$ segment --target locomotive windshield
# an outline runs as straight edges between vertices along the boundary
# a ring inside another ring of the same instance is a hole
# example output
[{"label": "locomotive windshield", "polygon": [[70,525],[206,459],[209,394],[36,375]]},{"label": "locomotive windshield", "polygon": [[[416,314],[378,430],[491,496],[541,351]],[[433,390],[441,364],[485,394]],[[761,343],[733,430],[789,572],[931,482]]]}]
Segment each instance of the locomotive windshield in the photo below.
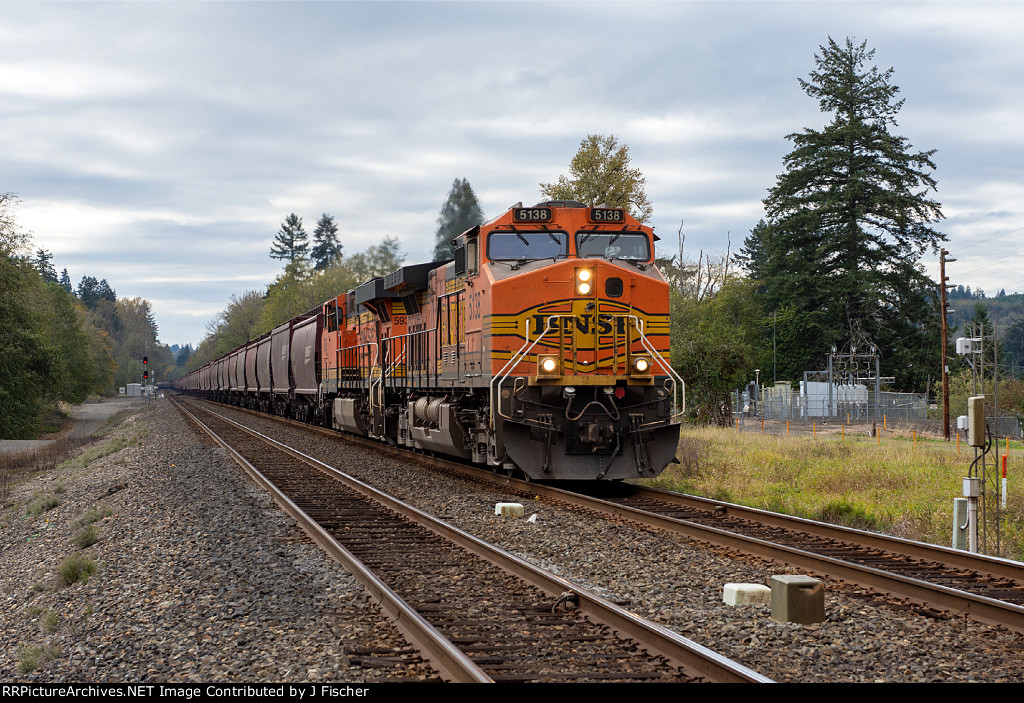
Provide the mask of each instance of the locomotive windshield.
[{"label": "locomotive windshield", "polygon": [[568,237],[566,232],[546,231],[519,231],[517,232],[493,232],[489,235],[487,245],[488,249],[487,253],[489,260],[516,260],[566,257],[568,253]]},{"label": "locomotive windshield", "polygon": [[591,258],[622,259],[640,261],[648,261],[650,257],[650,250],[648,237],[642,233],[580,231],[576,233],[576,241],[577,255],[582,258]]}]

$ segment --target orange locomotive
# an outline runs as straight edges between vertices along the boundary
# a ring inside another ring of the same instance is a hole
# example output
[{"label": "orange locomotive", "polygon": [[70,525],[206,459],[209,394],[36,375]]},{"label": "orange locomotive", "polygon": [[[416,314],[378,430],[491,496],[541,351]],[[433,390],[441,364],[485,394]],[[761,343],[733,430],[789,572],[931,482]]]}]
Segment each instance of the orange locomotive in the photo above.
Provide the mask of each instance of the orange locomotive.
[{"label": "orange locomotive", "polygon": [[683,385],[669,365],[669,287],[653,263],[653,232],[619,208],[590,208],[574,201],[553,201],[530,207],[515,206],[500,216],[455,238],[455,261],[410,266],[369,282],[323,305],[320,395],[323,424],[407,446],[456,456],[539,480],[618,479],[657,476],[676,453]]},{"label": "orange locomotive", "polygon": [[620,479],[657,476],[675,455],[684,385],[669,365],[669,287],[653,263],[653,231],[619,208],[592,208],[573,201],[551,201],[531,207],[516,206],[500,216],[455,238],[455,261],[412,265],[365,283],[176,381],[175,387],[206,397],[376,438],[405,447],[451,455],[538,480]]}]

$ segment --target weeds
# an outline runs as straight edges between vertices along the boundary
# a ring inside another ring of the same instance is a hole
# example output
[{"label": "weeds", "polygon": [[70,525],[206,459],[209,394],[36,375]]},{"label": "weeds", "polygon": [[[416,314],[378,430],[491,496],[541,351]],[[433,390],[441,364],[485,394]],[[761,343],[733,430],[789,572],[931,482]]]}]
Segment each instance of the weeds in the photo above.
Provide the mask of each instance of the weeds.
[{"label": "weeds", "polygon": [[44,632],[48,634],[54,632],[59,627],[60,619],[56,612],[52,610],[47,610],[40,619],[40,624]]},{"label": "weeds", "polygon": [[11,453],[0,454],[0,499],[6,498],[9,494],[14,482],[20,475],[30,472],[43,472],[55,469],[72,451],[92,440],[86,438],[68,437],[55,440],[40,448]]},{"label": "weeds", "polygon": [[[60,504],[60,500],[56,494],[47,494],[42,491],[38,490],[34,492],[29,504],[26,509],[26,514],[31,517],[36,517],[47,511],[56,507]],[[58,486],[61,492],[63,491],[62,487]]]},{"label": "weeds", "polygon": [[[904,538],[949,545],[953,499],[962,496],[962,479],[970,464],[965,452],[958,456],[955,444],[925,438],[919,431],[916,447],[904,427],[894,431],[891,427],[880,439],[862,434],[799,436],[772,435],[728,429],[684,427],[675,464],[670,464],[659,478],[641,483],[789,514],[897,535]],[[1024,474],[1009,471],[1009,505],[1001,514],[1000,556],[1018,559],[1024,558]],[[1011,461],[1020,461],[1020,442],[1011,442]]]},{"label": "weeds", "polygon": [[84,583],[88,583],[88,578],[94,574],[98,567],[97,563],[90,557],[78,552],[64,559],[59,568],[58,573],[60,583],[65,586],[69,586],[80,581]]},{"label": "weeds", "polygon": [[99,530],[92,524],[86,526],[74,535],[71,542],[79,549],[84,549],[98,542],[99,538]]},{"label": "weeds", "polygon": [[874,515],[866,511],[862,508],[844,500],[830,502],[810,515],[811,519],[866,530],[879,532],[884,530],[887,526]]},{"label": "weeds", "polygon": [[60,464],[58,468],[85,468],[94,461],[114,453],[129,446],[133,443],[134,438],[123,436],[118,436],[103,444],[88,448],[76,457],[67,460]]},{"label": "weeds", "polygon": [[39,645],[35,646],[25,646],[20,650],[19,663],[19,671],[24,674],[30,673],[47,662],[60,657],[62,653],[60,647],[52,645]]},{"label": "weeds", "polygon": [[100,508],[93,508],[81,515],[73,524],[73,528],[78,528],[88,526],[113,514],[112,508],[104,506]]}]

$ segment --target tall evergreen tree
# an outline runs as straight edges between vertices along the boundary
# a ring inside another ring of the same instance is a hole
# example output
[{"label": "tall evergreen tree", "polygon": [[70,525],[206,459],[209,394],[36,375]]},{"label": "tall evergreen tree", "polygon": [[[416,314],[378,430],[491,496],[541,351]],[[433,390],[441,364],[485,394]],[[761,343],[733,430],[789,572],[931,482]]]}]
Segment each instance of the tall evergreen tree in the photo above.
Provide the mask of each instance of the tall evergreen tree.
[{"label": "tall evergreen tree", "polygon": [[324,213],[318,222],[313,235],[314,245],[311,254],[314,261],[314,269],[318,271],[324,271],[341,259],[341,252],[342,246],[337,239],[338,227],[332,215]]},{"label": "tall evergreen tree", "polygon": [[302,219],[293,213],[287,216],[276,236],[270,252],[270,257],[291,262],[306,258],[309,249],[308,236],[303,228]]},{"label": "tall evergreen tree", "polygon": [[72,285],[71,280],[66,267],[63,270],[59,279],[59,284],[69,293],[75,293]]},{"label": "tall evergreen tree", "polygon": [[437,222],[438,226],[435,235],[434,261],[443,261],[454,258],[454,251],[450,243],[453,238],[484,221],[484,216],[474,193],[467,179],[456,178],[441,209]]},{"label": "tall evergreen tree", "polygon": [[639,168],[629,168],[630,160],[628,145],[618,143],[617,137],[591,134],[581,141],[580,147],[570,164],[570,178],[562,174],[556,183],[540,184],[542,197],[554,200],[576,200],[591,206],[623,207],[642,223],[649,223],[654,211],[645,193],[645,179]]},{"label": "tall evergreen tree", "polygon": [[797,314],[789,318],[800,328],[800,311],[808,313],[805,331],[790,330],[806,347],[797,367],[784,370],[788,376],[815,366],[830,346],[874,344],[902,387],[923,386],[931,364],[937,360],[935,288],[919,262],[926,249],[935,249],[946,237],[929,226],[942,218],[940,204],[927,196],[937,185],[931,174],[934,151],[912,152],[908,139],[889,133],[904,102],[895,100],[900,88],[891,84],[893,69],[882,71],[870,64],[875,52],[849,39],[841,46],[831,39],[815,58],[817,68],[799,85],[834,119],[822,130],[807,129],[787,136],[796,147],[785,158],[786,169],[764,200],[768,219],[747,240],[743,254],[755,257],[748,266],[763,282],[766,311],[789,309]]},{"label": "tall evergreen tree", "polygon": [[77,296],[88,308],[92,310],[96,309],[100,302],[105,300],[112,304],[117,302],[116,292],[112,289],[106,279],[98,280],[91,276],[84,276],[79,284],[77,291]]},{"label": "tall evergreen tree", "polygon": [[53,257],[52,253],[46,250],[41,249],[37,249],[35,265],[44,281],[51,282],[57,282],[58,280],[56,272],[51,262]]}]

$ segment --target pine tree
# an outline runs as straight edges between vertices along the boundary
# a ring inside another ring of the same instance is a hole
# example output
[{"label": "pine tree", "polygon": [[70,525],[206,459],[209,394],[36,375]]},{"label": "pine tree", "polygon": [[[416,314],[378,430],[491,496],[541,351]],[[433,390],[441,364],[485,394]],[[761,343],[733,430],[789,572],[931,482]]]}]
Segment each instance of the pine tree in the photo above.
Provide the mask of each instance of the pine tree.
[{"label": "pine tree", "polygon": [[785,157],[786,168],[765,200],[767,223],[747,240],[744,253],[757,255],[756,272],[764,287],[766,310],[805,311],[816,327],[794,335],[809,345],[795,362],[804,367],[785,369],[788,376],[813,367],[831,345],[876,344],[886,365],[897,374],[901,386],[922,386],[939,347],[930,343],[936,331],[934,283],[926,277],[920,259],[926,249],[934,249],[946,238],[929,226],[943,217],[938,203],[926,195],[937,186],[931,175],[933,150],[913,153],[906,138],[889,133],[904,102],[895,98],[900,88],[891,84],[892,68],[883,72],[871,64],[875,52],[848,39],[842,47],[831,39],[815,58],[817,69],[799,84],[834,120],[822,130],[807,129],[787,136],[796,148]]},{"label": "pine tree", "polygon": [[556,183],[540,184],[542,196],[552,200],[575,200],[591,206],[623,207],[642,223],[648,223],[653,215],[653,209],[645,193],[645,179],[639,168],[629,168],[630,158],[627,144],[619,145],[618,140],[614,135],[606,136],[591,134],[581,141],[580,147],[570,164],[572,179],[562,174]]},{"label": "pine tree", "polygon": [[77,296],[89,309],[94,310],[100,305],[101,301],[107,301],[112,304],[117,302],[116,292],[112,289],[106,279],[99,281],[91,276],[83,276],[77,289]]},{"label": "pine tree", "polygon": [[438,226],[435,235],[434,261],[442,261],[454,258],[454,251],[450,243],[453,238],[484,221],[484,217],[476,197],[467,179],[456,178],[441,209],[437,222]]},{"label": "pine tree", "polygon": [[63,270],[59,279],[59,283],[69,294],[74,292],[70,277],[66,267]]},{"label": "pine tree", "polygon": [[341,259],[341,252],[342,246],[337,239],[338,227],[333,217],[324,213],[318,222],[313,235],[314,245],[311,254],[315,263],[314,269],[318,271],[325,270]]},{"label": "pine tree", "polygon": [[35,265],[43,279],[48,282],[57,282],[58,280],[55,270],[51,262],[53,257],[52,253],[46,250],[41,249],[37,249]]},{"label": "pine tree", "polygon": [[306,258],[309,249],[308,236],[303,228],[301,218],[292,213],[285,220],[276,236],[270,252],[270,257],[291,262]]}]

